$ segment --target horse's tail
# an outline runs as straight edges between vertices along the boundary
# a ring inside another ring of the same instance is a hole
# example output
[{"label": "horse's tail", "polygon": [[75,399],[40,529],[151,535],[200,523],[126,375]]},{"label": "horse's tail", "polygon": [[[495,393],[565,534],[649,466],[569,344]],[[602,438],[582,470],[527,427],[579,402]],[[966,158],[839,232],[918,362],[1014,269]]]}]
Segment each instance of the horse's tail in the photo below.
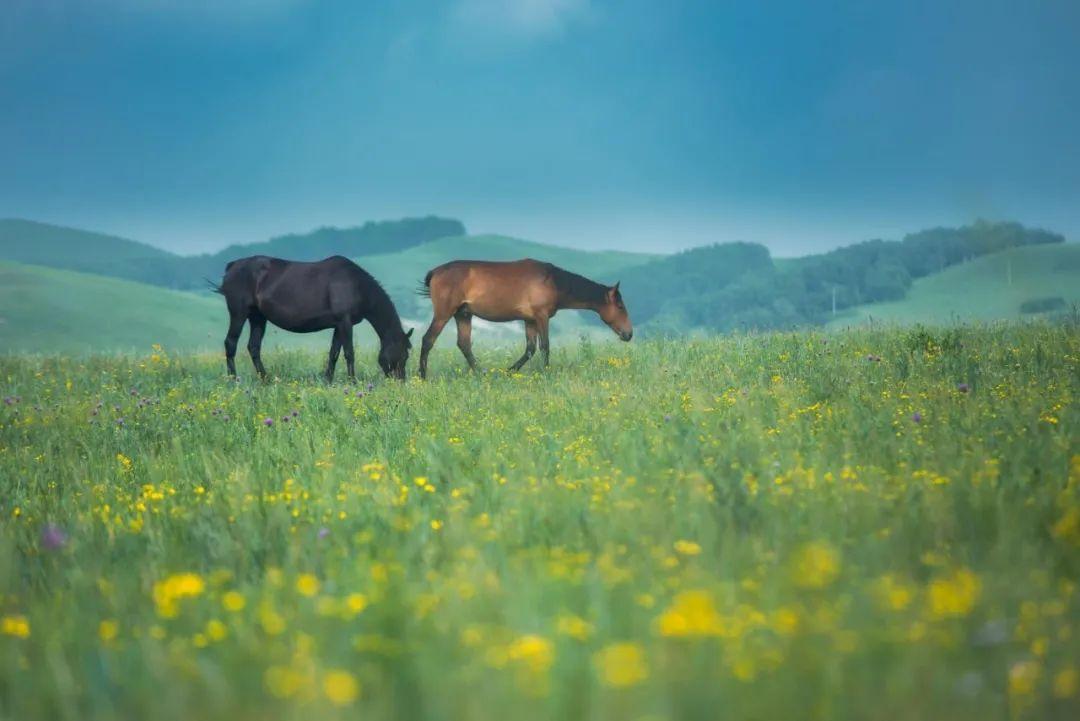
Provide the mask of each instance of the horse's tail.
[{"label": "horse's tail", "polygon": [[430,298],[430,287],[431,279],[434,273],[434,270],[430,270],[425,276],[422,282],[416,287],[416,292],[419,296]]},{"label": "horse's tail", "polygon": [[212,291],[219,294],[223,295],[225,294],[223,290],[221,285],[214,282],[207,278],[204,279]]}]

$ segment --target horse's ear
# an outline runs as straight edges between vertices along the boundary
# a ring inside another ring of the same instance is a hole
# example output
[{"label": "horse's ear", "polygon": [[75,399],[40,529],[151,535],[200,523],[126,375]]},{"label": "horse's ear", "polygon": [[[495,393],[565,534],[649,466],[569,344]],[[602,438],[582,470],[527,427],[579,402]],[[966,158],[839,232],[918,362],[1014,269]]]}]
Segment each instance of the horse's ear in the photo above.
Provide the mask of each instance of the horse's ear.
[{"label": "horse's ear", "polygon": [[613,286],[613,290],[617,293],[619,292],[619,288],[621,281],[617,281],[615,285]]},{"label": "horse's ear", "polygon": [[410,339],[412,335],[415,329],[416,328],[410,328],[408,332],[406,332],[405,337]]}]

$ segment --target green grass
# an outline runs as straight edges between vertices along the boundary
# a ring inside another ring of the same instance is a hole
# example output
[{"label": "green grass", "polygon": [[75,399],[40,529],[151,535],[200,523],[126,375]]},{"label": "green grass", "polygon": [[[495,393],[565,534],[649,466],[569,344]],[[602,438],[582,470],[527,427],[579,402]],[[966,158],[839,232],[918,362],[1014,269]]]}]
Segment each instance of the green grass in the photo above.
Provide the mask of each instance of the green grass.
[{"label": "green grass", "polygon": [[901,301],[860,306],[842,314],[829,323],[829,327],[843,327],[871,322],[898,323],[931,323],[935,324],[1021,318],[1020,306],[1024,301],[1059,296],[1069,304],[1080,303],[1080,244],[1056,244],[1016,248],[985,256],[915,281],[907,296]]},{"label": "green grass", "polygon": [[[0,356],[0,396],[19,396],[0,408],[0,717],[14,719],[781,719],[1075,719],[1080,648],[1080,335],[1071,325],[1027,324],[931,331],[867,330],[555,348],[548,372],[464,374],[455,350],[437,350],[432,381],[387,382],[375,376],[372,352],[361,353],[362,383],[327,386],[310,379],[320,357],[290,350],[273,359],[274,382],[226,382],[218,355]],[[508,364],[512,352],[491,350],[488,361]]]}]

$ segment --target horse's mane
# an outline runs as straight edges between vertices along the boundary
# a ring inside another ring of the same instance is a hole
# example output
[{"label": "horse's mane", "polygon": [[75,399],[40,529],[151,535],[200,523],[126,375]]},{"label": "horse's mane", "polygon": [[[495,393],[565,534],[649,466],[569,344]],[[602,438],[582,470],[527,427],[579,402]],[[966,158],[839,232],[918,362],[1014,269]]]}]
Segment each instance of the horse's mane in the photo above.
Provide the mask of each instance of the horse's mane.
[{"label": "horse's mane", "polygon": [[368,319],[381,337],[384,329],[393,332],[403,332],[400,316],[394,303],[385,289],[378,280],[358,264],[354,264],[365,282],[364,292],[369,296],[369,306],[371,310],[371,314]]},{"label": "horse's mane", "polygon": [[574,273],[565,270],[549,263],[548,272],[560,295],[566,298],[596,304],[602,304],[606,302],[606,295],[608,288],[604,285]]}]

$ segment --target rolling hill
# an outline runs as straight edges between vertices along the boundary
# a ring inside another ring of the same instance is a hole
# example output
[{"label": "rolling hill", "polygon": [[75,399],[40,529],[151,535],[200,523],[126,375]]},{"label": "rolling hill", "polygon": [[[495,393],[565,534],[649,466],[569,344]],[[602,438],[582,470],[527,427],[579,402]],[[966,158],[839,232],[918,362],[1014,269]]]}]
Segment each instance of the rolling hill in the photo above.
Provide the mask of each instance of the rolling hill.
[{"label": "rolling hill", "polygon": [[173,347],[196,348],[220,344],[224,312],[221,301],[118,279],[44,267],[0,262],[0,345],[7,351],[25,351],[75,353],[86,351],[147,350],[156,341]]},{"label": "rolling hill", "polygon": [[182,256],[138,242],[112,236],[27,220],[13,219],[0,220],[0,260],[74,270],[126,279],[179,290],[205,289],[205,278],[219,279],[227,262],[240,257],[259,254],[302,260],[314,260],[336,254],[350,256],[392,253],[448,236],[465,234],[465,227],[460,221],[429,216],[367,223],[349,228],[323,227],[308,233],[279,236],[264,242],[245,245],[233,245],[212,254]]},{"label": "rolling hill", "polygon": [[1021,312],[1021,303],[1038,299],[1061,298],[1066,305],[1080,303],[1080,244],[1071,243],[1013,248],[967,262],[915,281],[904,299],[892,302],[862,305],[840,314],[828,323],[828,327],[836,328],[875,322],[944,324],[967,321],[983,321],[1032,317]]},{"label": "rolling hill", "polygon": [[143,243],[110,235],[19,219],[0,219],[0,259],[21,263],[77,269],[101,265],[104,258],[120,261],[131,261],[177,257],[168,252]]}]

